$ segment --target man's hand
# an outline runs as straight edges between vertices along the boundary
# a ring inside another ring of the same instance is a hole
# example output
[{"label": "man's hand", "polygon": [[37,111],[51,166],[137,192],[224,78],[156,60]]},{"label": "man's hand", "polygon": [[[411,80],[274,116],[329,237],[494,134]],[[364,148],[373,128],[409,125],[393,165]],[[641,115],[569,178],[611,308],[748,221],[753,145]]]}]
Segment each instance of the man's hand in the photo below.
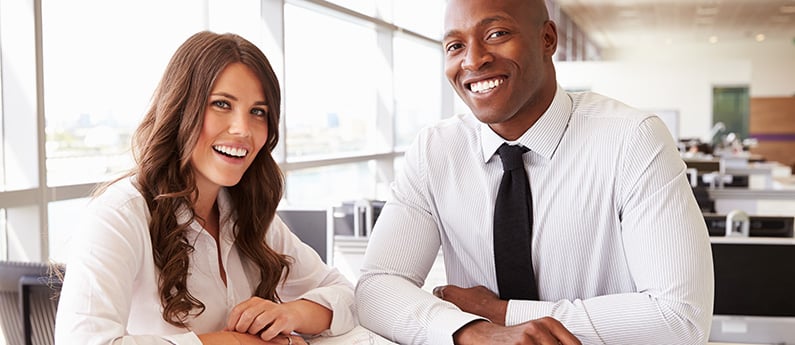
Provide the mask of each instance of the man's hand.
[{"label": "man's hand", "polygon": [[458,345],[479,344],[514,344],[537,345],[581,345],[580,341],[563,326],[560,322],[553,318],[549,317],[545,317],[514,326],[508,327],[497,325],[481,320],[472,322],[459,329],[454,335],[454,343]]},{"label": "man's hand", "polygon": [[508,302],[504,300],[500,300],[498,296],[484,286],[478,286],[470,288],[463,288],[453,285],[448,285],[444,286],[439,286],[433,289],[433,293],[436,297],[454,304],[463,311],[473,314],[481,316],[488,319],[493,323],[500,325],[504,325]]}]

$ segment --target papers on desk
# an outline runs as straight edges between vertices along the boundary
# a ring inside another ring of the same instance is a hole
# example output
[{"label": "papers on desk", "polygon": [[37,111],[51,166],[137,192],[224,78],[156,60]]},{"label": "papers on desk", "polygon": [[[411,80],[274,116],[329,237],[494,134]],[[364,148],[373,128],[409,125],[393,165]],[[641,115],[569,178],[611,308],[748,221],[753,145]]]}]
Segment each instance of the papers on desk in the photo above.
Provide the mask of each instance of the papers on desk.
[{"label": "papers on desk", "polygon": [[307,340],[312,345],[394,345],[394,343],[367,329],[358,325],[354,329],[347,333],[339,336],[331,337],[322,337]]}]

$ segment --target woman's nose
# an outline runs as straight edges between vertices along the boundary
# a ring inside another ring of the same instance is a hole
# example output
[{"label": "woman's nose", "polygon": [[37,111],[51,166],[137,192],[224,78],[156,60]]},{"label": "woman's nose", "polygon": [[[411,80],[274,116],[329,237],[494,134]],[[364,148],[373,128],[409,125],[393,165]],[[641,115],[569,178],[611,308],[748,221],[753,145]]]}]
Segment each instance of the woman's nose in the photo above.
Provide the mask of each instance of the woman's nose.
[{"label": "woman's nose", "polygon": [[228,132],[234,135],[246,136],[250,135],[250,116],[246,112],[240,111],[235,111],[232,115],[230,121]]}]

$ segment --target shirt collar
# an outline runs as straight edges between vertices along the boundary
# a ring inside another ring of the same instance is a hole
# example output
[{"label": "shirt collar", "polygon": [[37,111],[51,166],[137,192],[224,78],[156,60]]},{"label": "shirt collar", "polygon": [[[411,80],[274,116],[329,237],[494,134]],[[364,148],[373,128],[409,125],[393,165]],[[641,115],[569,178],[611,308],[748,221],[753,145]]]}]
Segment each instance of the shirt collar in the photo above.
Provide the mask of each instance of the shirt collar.
[{"label": "shirt collar", "polygon": [[[219,220],[219,237],[231,241],[233,237],[232,226],[234,223],[232,218],[233,214],[231,206],[231,198],[227,189],[225,188],[220,188],[216,201],[218,205],[220,215]],[[191,213],[186,205],[179,205],[177,213],[177,220],[179,224],[183,224],[189,221]],[[196,232],[201,232],[202,228],[198,221],[194,220],[189,225],[189,229],[190,229]]]},{"label": "shirt collar", "polygon": [[480,127],[481,145],[484,162],[488,162],[502,144],[506,142],[510,144],[520,144],[528,148],[546,159],[551,160],[568,126],[572,111],[572,100],[565,90],[558,85],[554,98],[548,109],[543,113],[536,123],[524,133],[516,141],[507,141],[494,132],[487,124],[481,122]]}]

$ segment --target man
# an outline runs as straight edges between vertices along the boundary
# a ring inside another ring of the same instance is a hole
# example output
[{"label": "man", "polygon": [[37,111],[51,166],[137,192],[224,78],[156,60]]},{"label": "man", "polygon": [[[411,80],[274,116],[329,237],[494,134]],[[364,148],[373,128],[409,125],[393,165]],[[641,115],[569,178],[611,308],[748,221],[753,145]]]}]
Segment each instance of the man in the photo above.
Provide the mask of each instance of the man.
[{"label": "man", "polygon": [[[549,20],[543,0],[450,0],[446,11],[444,44],[446,73],[450,83],[475,115],[452,117],[422,131],[405,155],[406,166],[393,185],[393,195],[383,209],[371,237],[356,293],[359,317],[362,325],[398,342],[414,344],[705,344],[712,318],[713,280],[711,254],[707,230],[684,173],[686,169],[662,120],[595,93],[567,93],[558,86],[552,59],[558,42],[555,24]],[[441,245],[449,285],[436,288],[433,295],[420,289]],[[507,161],[513,152],[503,147],[519,148],[519,169]],[[530,196],[506,201],[505,196],[528,187]],[[502,188],[503,172],[518,186]],[[505,228],[521,230],[505,236]],[[505,205],[522,206],[506,212]]]}]

